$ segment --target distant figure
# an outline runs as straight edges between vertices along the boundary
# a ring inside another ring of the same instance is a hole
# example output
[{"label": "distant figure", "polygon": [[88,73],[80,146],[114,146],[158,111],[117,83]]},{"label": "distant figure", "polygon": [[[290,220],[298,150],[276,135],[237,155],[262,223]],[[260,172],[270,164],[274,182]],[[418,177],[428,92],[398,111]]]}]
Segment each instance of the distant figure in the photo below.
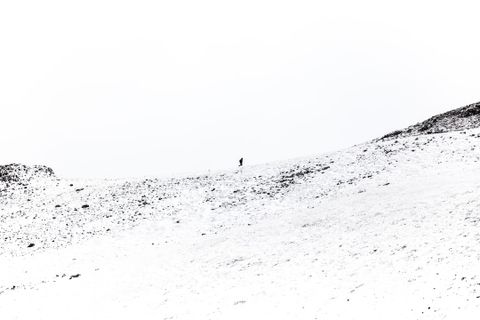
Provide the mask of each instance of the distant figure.
[{"label": "distant figure", "polygon": [[242,167],[243,165],[243,156],[239,161],[239,166]]}]

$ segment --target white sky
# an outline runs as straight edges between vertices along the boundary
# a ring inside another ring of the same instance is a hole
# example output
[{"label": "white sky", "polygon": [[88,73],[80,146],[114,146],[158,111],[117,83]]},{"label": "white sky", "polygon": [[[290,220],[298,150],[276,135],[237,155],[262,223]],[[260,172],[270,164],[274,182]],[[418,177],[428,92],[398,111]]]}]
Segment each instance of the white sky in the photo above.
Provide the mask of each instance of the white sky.
[{"label": "white sky", "polygon": [[104,0],[60,1],[0,1],[0,163],[48,164],[62,177],[118,177],[171,174],[234,167],[241,156],[250,164],[321,153],[353,145],[414,123],[435,114],[480,100],[480,42],[478,36],[480,25],[478,1],[375,1],[369,0],[321,1],[241,0],[110,1]]}]

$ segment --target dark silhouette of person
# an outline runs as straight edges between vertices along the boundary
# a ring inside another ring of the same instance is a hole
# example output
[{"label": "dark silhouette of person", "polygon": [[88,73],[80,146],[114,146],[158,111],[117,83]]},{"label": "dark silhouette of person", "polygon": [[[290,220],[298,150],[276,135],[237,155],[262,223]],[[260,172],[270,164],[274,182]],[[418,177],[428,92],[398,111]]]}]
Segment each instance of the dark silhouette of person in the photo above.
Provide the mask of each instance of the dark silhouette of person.
[{"label": "dark silhouette of person", "polygon": [[239,161],[239,166],[242,167],[243,165],[243,159],[244,161],[243,156]]}]

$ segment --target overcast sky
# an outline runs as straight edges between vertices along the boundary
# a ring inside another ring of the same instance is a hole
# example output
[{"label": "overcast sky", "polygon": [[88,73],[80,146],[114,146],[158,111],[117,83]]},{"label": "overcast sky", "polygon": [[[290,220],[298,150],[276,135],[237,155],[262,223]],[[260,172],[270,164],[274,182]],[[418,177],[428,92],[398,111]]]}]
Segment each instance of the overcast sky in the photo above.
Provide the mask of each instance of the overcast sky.
[{"label": "overcast sky", "polygon": [[240,157],[245,157],[246,165],[333,151],[374,138],[441,112],[480,100],[480,44],[478,40],[480,4],[476,1],[359,1],[203,0],[147,1],[91,0],[73,1],[0,1],[0,163],[47,164],[64,177],[123,177],[197,172],[235,167]]}]

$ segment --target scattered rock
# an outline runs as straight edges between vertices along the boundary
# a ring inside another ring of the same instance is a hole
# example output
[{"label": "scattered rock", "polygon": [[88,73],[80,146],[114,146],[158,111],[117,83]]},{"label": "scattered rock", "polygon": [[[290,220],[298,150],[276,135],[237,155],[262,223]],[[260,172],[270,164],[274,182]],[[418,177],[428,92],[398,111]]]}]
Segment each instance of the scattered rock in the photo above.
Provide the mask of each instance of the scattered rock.
[{"label": "scattered rock", "polygon": [[395,131],[384,136],[377,140],[387,140],[406,137],[442,133],[476,128],[480,127],[480,102],[479,102],[441,114],[435,116],[423,122],[418,123],[405,129]]},{"label": "scattered rock", "polygon": [[18,183],[31,181],[33,179],[45,177],[54,177],[54,173],[52,169],[48,167],[39,165],[33,166],[28,166],[20,164],[11,164],[7,165],[0,165],[0,182],[9,183]]}]

